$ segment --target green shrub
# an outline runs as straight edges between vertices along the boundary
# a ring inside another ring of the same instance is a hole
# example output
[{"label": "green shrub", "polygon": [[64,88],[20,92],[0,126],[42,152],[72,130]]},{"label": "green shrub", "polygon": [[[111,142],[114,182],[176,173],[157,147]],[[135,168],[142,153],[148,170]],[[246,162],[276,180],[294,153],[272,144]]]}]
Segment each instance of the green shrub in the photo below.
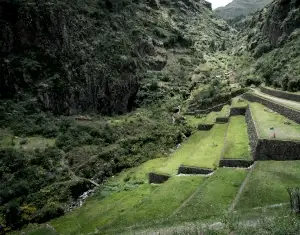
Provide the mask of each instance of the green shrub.
[{"label": "green shrub", "polygon": [[281,86],[283,90],[287,90],[288,88],[288,83],[290,78],[289,77],[287,74],[285,74],[281,82]]},{"label": "green shrub", "polygon": [[250,86],[252,85],[259,86],[262,82],[258,77],[252,76],[250,76],[246,78],[244,83],[245,83],[246,86]]},{"label": "green shrub", "polygon": [[155,91],[159,88],[158,83],[157,81],[152,81],[149,88],[151,89],[149,90]]},{"label": "green shrub", "polygon": [[290,79],[287,86],[287,90],[291,92],[295,92],[300,90],[300,81],[295,79],[291,80]]},{"label": "green shrub", "polygon": [[64,213],[64,211],[59,202],[49,202],[41,209],[35,217],[34,220],[35,222],[42,223],[48,221],[52,219],[63,215]]},{"label": "green shrub", "polygon": [[5,205],[4,209],[3,207],[5,221],[6,223],[6,227],[10,227],[11,228],[16,229],[21,227],[21,213],[20,206],[18,202],[14,200],[12,200],[12,201]]},{"label": "green shrub", "polygon": [[28,143],[28,139],[22,139],[19,143],[21,144],[19,145],[24,145]]},{"label": "green shrub", "polygon": [[171,81],[170,76],[168,74],[164,74],[161,78],[161,81],[166,82],[167,82]]},{"label": "green shrub", "polygon": [[269,43],[264,43],[259,45],[258,45],[254,52],[253,56],[256,58],[260,57],[265,53],[266,53],[271,50],[271,44]]}]

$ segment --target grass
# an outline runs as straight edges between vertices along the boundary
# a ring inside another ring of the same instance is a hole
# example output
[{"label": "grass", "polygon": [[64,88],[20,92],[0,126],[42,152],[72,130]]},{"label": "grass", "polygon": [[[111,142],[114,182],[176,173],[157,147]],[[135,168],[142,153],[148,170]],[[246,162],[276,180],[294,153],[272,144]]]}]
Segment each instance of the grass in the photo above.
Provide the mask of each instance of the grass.
[{"label": "grass", "polygon": [[224,154],[224,158],[231,159],[240,159],[251,160],[250,148],[249,144],[249,140],[247,132],[247,128],[244,116],[234,116],[230,118],[230,121],[227,134],[226,148]]},{"label": "grass", "polygon": [[[161,185],[151,185],[145,184],[130,190],[115,193],[110,197],[103,200],[96,196],[89,198],[85,204],[80,208],[62,217],[51,222],[51,224],[59,234],[84,234],[98,232],[97,234],[121,234],[121,231],[129,230],[129,226],[134,225],[130,229],[131,232],[137,229],[146,229],[150,232],[158,226],[162,229],[160,234],[175,229],[174,234],[182,234],[182,229],[176,233],[176,229],[184,228],[188,231],[184,234],[199,234],[200,226],[197,232],[189,230],[190,226],[199,222],[204,224],[206,220],[210,224],[216,221],[223,221],[226,216],[228,208],[236,196],[237,192],[246,176],[247,170],[242,169],[220,168],[208,179],[204,181],[204,177],[195,176],[187,177],[173,177],[165,183]],[[300,161],[293,161],[277,162],[270,161],[266,162],[258,162],[256,167],[252,173],[250,180],[246,186],[237,205],[239,219],[243,219],[252,221],[262,217],[255,212],[255,217],[251,220],[252,216],[246,213],[253,211],[243,211],[255,207],[269,205],[277,203],[288,202],[289,197],[286,191],[286,187],[299,185],[300,181],[299,168],[300,170]],[[24,232],[27,235],[57,234],[47,229],[42,228]],[[255,234],[250,232],[258,231],[257,228],[250,229],[248,233],[244,233],[244,227],[233,227],[244,234]],[[166,220],[163,220],[175,211],[177,212]],[[237,226],[237,221],[233,221],[234,225]],[[272,216],[275,214],[266,214],[266,216]],[[274,234],[272,232],[259,234]],[[182,224],[187,220],[189,224]],[[283,208],[285,211],[289,209],[285,207]],[[222,230],[225,234],[230,233]],[[193,196],[187,201],[191,194]],[[292,228],[290,225],[285,228]],[[279,233],[282,234],[292,234],[290,233]],[[273,213],[271,209],[268,213]],[[217,231],[212,232],[215,235]]]},{"label": "grass", "polygon": [[220,217],[226,214],[229,207],[231,203],[234,199],[247,173],[247,171],[243,169],[219,168],[202,186],[202,188],[196,192],[190,200],[174,215],[174,219],[182,221],[191,221],[199,219],[205,219],[213,217]]},{"label": "grass", "polygon": [[[29,228],[22,231],[22,234],[25,235],[58,235],[58,233],[53,229],[50,228],[52,227],[40,226],[42,227],[34,228]],[[17,232],[13,232],[12,235],[18,234]]]},{"label": "grass", "polygon": [[199,124],[203,123],[203,122],[205,119],[205,117],[197,117],[189,115],[186,115],[185,117],[188,125],[193,126],[191,127],[197,128]]},{"label": "grass", "polygon": [[0,147],[12,147],[14,144],[15,140],[13,134],[7,129],[0,129]]},{"label": "grass", "polygon": [[114,221],[110,221],[111,223],[110,227],[114,228],[117,226],[127,226],[135,224],[147,223],[158,220],[164,219],[170,216],[200,185],[204,182],[205,178],[200,176],[182,177],[175,176],[177,177],[173,177],[163,184],[153,193],[146,198],[140,203],[134,207],[120,214],[118,218]]},{"label": "grass", "polygon": [[228,105],[224,105],[221,111],[219,112],[218,117],[228,117],[230,113],[230,106]]},{"label": "grass", "polygon": [[45,138],[41,136],[35,136],[23,138],[15,136],[7,129],[0,129],[0,147],[13,147],[19,149],[28,150],[41,149],[45,149],[46,147],[50,147],[55,145],[55,139],[53,138]]},{"label": "grass", "polygon": [[90,198],[84,206],[62,217],[51,222],[51,225],[57,230],[59,234],[90,233],[99,229],[103,232],[106,229],[115,229],[133,225],[137,223],[148,223],[154,220],[162,219],[172,214],[181,204],[184,201],[203,183],[205,177],[196,176],[191,177],[173,177],[165,183],[161,185],[153,185],[145,184],[140,186],[133,190],[118,192],[103,200],[99,201],[96,197]]},{"label": "grass", "polygon": [[269,128],[274,128],[276,135],[276,139],[289,140],[300,140],[300,125],[288,119],[281,115],[270,110],[264,106],[258,103],[251,103],[250,108],[251,106],[251,111],[255,122],[259,132],[259,136],[266,139],[273,138],[274,131]]},{"label": "grass", "polygon": [[215,125],[200,142],[196,143],[198,144],[194,146],[193,145],[191,154],[182,160],[182,164],[189,166],[193,166],[207,168],[215,168],[218,164],[221,154],[222,150],[224,146],[224,141],[225,133],[227,129],[227,124],[215,124]]},{"label": "grass", "polygon": [[55,145],[55,139],[53,138],[46,138],[39,136],[35,136],[33,137],[19,138],[15,140],[15,147],[17,148],[21,148],[25,150],[44,149]]},{"label": "grass", "polygon": [[158,173],[173,175],[176,175],[179,167],[183,163],[184,159],[185,159],[191,156],[195,151],[195,150],[201,141],[206,138],[209,132],[205,131],[198,131],[192,135],[186,142],[182,144],[182,146],[169,156],[166,161],[159,166],[159,164],[157,170],[154,171]]},{"label": "grass", "polygon": [[131,182],[141,182],[145,183],[148,182],[148,175],[149,173],[154,171],[168,160],[167,156],[166,158],[159,158],[147,161],[139,166],[123,172],[115,176],[110,179],[110,182],[124,182],[122,183]]},{"label": "grass", "polygon": [[218,112],[212,112],[210,113],[209,113],[201,123],[202,124],[214,124],[218,115]]},{"label": "grass", "polygon": [[240,98],[240,97],[236,97],[232,99],[231,106],[234,107],[245,107],[249,104],[248,103],[247,101]]},{"label": "grass", "polygon": [[156,190],[160,186],[154,185],[144,184],[134,189],[118,192],[115,193],[104,199],[95,196],[88,199],[84,205],[80,208],[64,216],[59,218],[52,221],[51,224],[56,230],[60,234],[77,234],[81,233],[85,234],[94,232],[97,228],[105,225],[116,219],[123,212],[130,209],[136,205],[142,202],[145,198]]},{"label": "grass", "polygon": [[281,203],[285,203],[289,202],[289,196],[287,191],[287,187],[299,187],[300,181],[300,161],[263,161],[257,163],[255,167],[247,184],[246,185],[236,206],[236,210],[248,210],[252,208],[266,206]]}]

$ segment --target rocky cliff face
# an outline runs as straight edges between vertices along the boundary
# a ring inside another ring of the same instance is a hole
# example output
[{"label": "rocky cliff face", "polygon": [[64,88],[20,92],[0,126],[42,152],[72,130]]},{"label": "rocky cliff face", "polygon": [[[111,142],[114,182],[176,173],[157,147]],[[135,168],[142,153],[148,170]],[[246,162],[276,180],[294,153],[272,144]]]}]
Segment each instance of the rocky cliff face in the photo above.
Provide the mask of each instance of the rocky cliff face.
[{"label": "rocky cliff face", "polygon": [[250,30],[250,33],[248,37],[248,41],[250,45],[250,49],[255,47],[262,42],[269,43],[271,47],[279,46],[287,42],[288,37],[293,33],[295,29],[299,28],[300,22],[300,0],[278,0],[269,5],[268,8],[257,13],[249,22],[248,26]]},{"label": "rocky cliff face", "polygon": [[[210,30],[210,37],[227,30],[226,26],[213,21],[211,15],[211,5],[205,1],[186,0],[182,1],[150,0],[137,1],[121,0],[98,0],[82,1],[50,0],[46,1],[28,0],[19,0],[13,1],[7,0],[0,3],[0,68],[1,72],[0,83],[0,98],[22,100],[33,96],[42,108],[58,114],[73,114],[91,110],[109,114],[127,112],[137,105],[138,95],[145,77],[146,71],[162,71],[169,61],[168,53],[172,50],[197,50],[197,41],[202,40],[200,30],[205,27],[210,27],[202,24],[219,25],[219,29]],[[151,89],[146,86],[142,90]],[[198,57],[195,52],[193,58]]]},{"label": "rocky cliff face", "polygon": [[[116,35],[111,35],[111,31],[120,27],[121,19],[114,21],[111,17],[110,11],[114,6],[109,7],[104,1],[96,1],[92,4],[63,1],[49,1],[45,2],[35,1],[8,1],[0,4],[3,19],[1,23],[1,69],[2,73],[0,90],[2,98],[21,98],[26,94],[34,95],[40,102],[43,107],[57,113],[69,113],[73,110],[85,110],[89,108],[96,109],[103,112],[124,111],[128,108],[130,98],[137,93],[137,69],[139,65],[135,64],[133,59],[136,53],[129,44],[130,39]],[[131,53],[133,54],[122,61],[119,57]],[[123,29],[129,28],[129,22],[123,21]],[[121,17],[125,6],[121,6],[119,18]],[[123,82],[117,83],[114,79],[120,77]],[[113,95],[114,92],[118,92],[120,97]]]},{"label": "rocky cliff face", "polygon": [[245,72],[243,76],[258,83],[265,82],[269,85],[273,85],[276,87],[286,89],[293,91],[300,89],[299,82],[299,76],[300,56],[299,52],[300,28],[300,0],[278,0],[273,2],[264,9],[258,12],[248,19],[243,22],[242,29],[238,36],[239,43],[240,47],[235,48],[235,52],[240,55],[245,55],[248,53],[255,58],[251,65],[247,64],[247,72]]}]

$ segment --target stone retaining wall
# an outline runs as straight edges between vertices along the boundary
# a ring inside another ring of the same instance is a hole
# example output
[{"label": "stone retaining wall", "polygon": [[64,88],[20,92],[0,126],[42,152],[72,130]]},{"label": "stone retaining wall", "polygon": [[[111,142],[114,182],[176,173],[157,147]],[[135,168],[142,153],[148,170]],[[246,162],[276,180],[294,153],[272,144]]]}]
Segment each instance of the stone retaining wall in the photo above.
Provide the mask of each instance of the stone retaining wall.
[{"label": "stone retaining wall", "polygon": [[205,168],[193,167],[181,165],[178,169],[178,174],[202,174],[206,175],[214,172],[213,171],[212,169]]},{"label": "stone retaining wall", "polygon": [[199,124],[198,126],[198,130],[200,130],[207,131],[212,129],[214,125],[215,124]]},{"label": "stone retaining wall", "polygon": [[242,115],[244,116],[246,112],[246,109],[248,108],[244,107],[231,107],[230,112],[230,116],[235,116]]},{"label": "stone retaining wall", "polygon": [[260,160],[300,160],[300,141],[291,141],[272,139],[260,139],[257,128],[256,128],[254,120],[251,113],[250,107],[248,107],[246,113],[247,130],[248,132],[251,149],[251,153],[252,157],[255,161]]},{"label": "stone retaining wall", "polygon": [[228,123],[229,121],[229,117],[217,117],[216,119],[216,123]]},{"label": "stone retaining wall", "polygon": [[183,114],[188,115],[205,114],[215,111],[217,112],[221,111],[223,106],[229,104],[230,106],[232,98],[239,96],[243,94],[249,90],[247,89],[240,89],[238,90],[237,90],[232,93],[231,94],[229,98],[228,96],[228,100],[224,99],[223,101],[219,101],[224,103],[214,105],[213,103],[212,106],[214,107],[208,108],[203,110],[197,109],[198,104],[197,103],[189,105],[188,109],[186,113]]},{"label": "stone retaining wall", "polygon": [[282,160],[280,161],[289,160],[300,160],[300,142],[294,141],[288,141],[272,139],[260,139],[257,146],[255,160]]},{"label": "stone retaining wall", "polygon": [[275,97],[281,98],[294,101],[300,102],[300,95],[294,94],[292,94],[287,92],[276,90],[270,89],[265,87],[261,87],[260,89],[263,93],[271,95]]},{"label": "stone retaining wall", "polygon": [[289,108],[285,106],[278,104],[266,99],[260,97],[252,94],[247,93],[242,96],[242,97],[247,100],[251,102],[257,102],[262,104],[267,107],[284,116],[291,120],[295,121],[296,123],[300,124],[300,112],[294,109]]},{"label": "stone retaining wall", "polygon": [[248,105],[246,112],[245,117],[247,125],[247,130],[249,138],[249,141],[251,149],[251,153],[252,159],[256,160],[255,159],[256,151],[256,148],[258,144],[259,138],[258,140],[258,135],[253,118],[252,117],[251,111],[249,106]]},{"label": "stone retaining wall", "polygon": [[153,173],[149,173],[148,175],[149,183],[152,184],[150,183],[160,184],[166,182],[170,177],[171,176],[159,174]]},{"label": "stone retaining wall", "polygon": [[194,112],[192,113],[197,114],[205,114],[215,111],[213,112],[218,112],[222,110],[223,106],[229,104],[229,101],[221,104],[219,104],[213,107],[209,108],[205,110],[194,110]]},{"label": "stone retaining wall", "polygon": [[219,167],[237,167],[246,168],[250,167],[253,163],[254,161],[249,160],[237,159],[221,159],[219,165]]}]

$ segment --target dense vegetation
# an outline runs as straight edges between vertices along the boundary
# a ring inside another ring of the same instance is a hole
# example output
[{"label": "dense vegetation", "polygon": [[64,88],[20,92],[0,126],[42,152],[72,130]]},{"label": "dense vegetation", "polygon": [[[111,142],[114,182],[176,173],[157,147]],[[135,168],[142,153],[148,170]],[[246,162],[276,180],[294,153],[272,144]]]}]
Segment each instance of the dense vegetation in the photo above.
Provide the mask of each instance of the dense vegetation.
[{"label": "dense vegetation", "polygon": [[[44,222],[54,217],[58,216],[71,209],[73,202],[84,192],[125,168],[133,167],[149,159],[167,155],[170,149],[174,147],[191,133],[191,128],[181,123],[173,125],[166,106],[153,111],[141,110],[127,116],[121,117],[119,119],[94,117],[95,121],[75,121],[69,117],[56,118],[45,114],[36,112],[30,113],[20,108],[21,103],[17,104],[5,105],[11,108],[11,112],[5,112],[1,124],[2,128],[0,159],[1,190],[0,194],[1,202],[1,224],[7,228],[17,228],[29,222]],[[35,141],[31,144],[31,136],[35,136]],[[42,141],[50,143],[42,145],[37,141]],[[10,131],[3,128],[11,126]],[[51,145],[52,139],[57,140]]]},{"label": "dense vegetation", "polygon": [[[194,135],[191,139],[193,145],[174,153],[171,160],[167,156],[195,130],[200,121],[204,123],[213,123],[219,114],[215,113],[205,117],[185,119],[182,115],[185,111],[201,110],[225,102],[244,91],[240,86],[258,85],[262,83],[291,91],[300,91],[299,70],[300,66],[299,45],[299,0],[277,0],[261,11],[241,23],[239,32],[213,16],[209,2],[192,0],[144,0],[140,1],[122,0],[86,0],[82,1],[52,0],[43,1],[33,0],[5,0],[0,3],[0,142],[0,224],[1,232],[18,229],[29,223],[41,223],[59,216],[81,204],[80,195],[97,185],[101,200],[108,187],[102,185],[108,177],[152,159],[159,159],[173,174],[183,159],[175,157],[182,153],[186,158],[186,165],[198,158],[196,150],[202,151],[204,163],[201,167],[215,168],[221,151],[226,125],[217,125],[206,138],[204,146],[198,140],[203,138],[203,133]],[[127,176],[121,182],[129,182],[129,190],[143,184],[140,179]],[[238,151],[247,152],[247,141],[245,140]],[[234,193],[241,182],[234,184],[229,180]],[[220,211],[228,207],[228,202],[223,204],[220,198]],[[218,147],[217,151],[210,145],[213,140]],[[118,191],[118,186],[111,186],[113,192]],[[241,133],[240,138],[246,139],[246,133]],[[244,128],[244,118],[239,124]]]},{"label": "dense vegetation", "polygon": [[[43,222],[58,216],[81,204],[79,196],[87,190],[100,185],[109,177],[123,170],[140,164],[150,159],[167,156],[173,148],[189,136],[195,127],[187,125],[181,116],[189,103],[201,99],[206,92],[200,89],[205,84],[209,86],[209,96],[216,94],[231,98],[231,89],[228,83],[220,84],[215,77],[233,68],[225,50],[231,46],[232,41],[228,40],[230,29],[226,23],[213,17],[211,11],[211,5],[205,1],[165,1],[93,0],[77,1],[55,0],[40,1],[34,0],[7,0],[0,3],[1,20],[0,35],[0,71],[0,129],[1,175],[0,207],[0,221],[1,229],[6,231],[17,229],[30,222]],[[109,117],[104,115],[122,114],[129,111],[133,112],[120,116]],[[172,115],[180,109],[181,113],[175,115],[173,120]]]},{"label": "dense vegetation", "polygon": [[286,90],[291,91],[297,91],[300,89],[299,84],[299,70],[300,66],[299,53],[299,41],[300,37],[299,28],[299,22],[300,0],[288,0],[286,1],[274,1],[265,9],[258,12],[248,19],[243,22],[242,29],[237,36],[240,46],[234,49],[234,54],[241,56],[240,71],[239,76],[240,80],[244,81],[246,85],[258,85],[262,83]]},{"label": "dense vegetation", "polygon": [[231,24],[234,24],[238,22],[249,15],[249,14],[254,12],[263,8],[268,4],[272,2],[272,0],[234,0],[224,7],[220,7],[215,10],[214,13],[218,16],[222,18]]},{"label": "dense vegetation", "polygon": [[[107,114],[114,114],[123,113],[131,110],[142,103],[163,97],[165,89],[170,89],[187,96],[189,91],[188,74],[189,70],[200,63],[203,58],[203,53],[210,50],[215,50],[221,46],[227,35],[224,31],[229,29],[227,25],[211,18],[210,3],[190,0],[183,2],[179,1],[170,1],[92,0],[79,1],[55,0],[40,1],[34,0],[5,0],[0,7],[2,13],[0,40],[1,66],[2,76],[0,84],[0,98],[23,100],[33,97],[37,100],[43,110],[49,110],[57,114],[70,114],[95,111]],[[171,84],[176,85],[180,82],[178,90],[172,87],[165,86],[157,93],[157,88],[162,86],[160,80],[164,84]],[[203,16],[201,20],[196,16],[197,12]],[[220,41],[214,40],[216,35],[220,37]],[[200,31],[205,32],[206,36],[200,34]],[[163,73],[159,71],[167,67]]]}]

